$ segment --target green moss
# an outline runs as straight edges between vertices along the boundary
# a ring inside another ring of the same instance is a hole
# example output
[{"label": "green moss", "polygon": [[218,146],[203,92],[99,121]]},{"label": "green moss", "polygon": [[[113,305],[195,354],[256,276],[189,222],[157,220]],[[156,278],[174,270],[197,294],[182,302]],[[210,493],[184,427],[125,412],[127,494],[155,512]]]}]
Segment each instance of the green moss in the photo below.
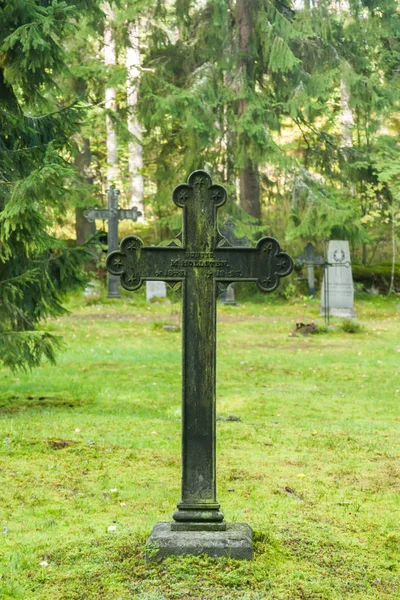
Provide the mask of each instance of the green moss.
[{"label": "green moss", "polygon": [[357,320],[363,327],[362,335],[350,336],[337,327],[333,335],[288,337],[300,319],[322,324],[318,304],[297,299],[281,305],[260,294],[263,304],[244,303],[234,308],[218,307],[217,415],[236,415],[237,420],[217,420],[217,496],[227,521],[247,522],[254,528],[254,558],[251,563],[204,557],[173,557],[161,563],[145,563],[143,545],[155,522],[170,519],[180,495],[181,335],[169,335],[152,324],[175,321],[169,306],[148,304],[134,294],[117,302],[86,306],[75,298],[73,314],[53,322],[53,330],[65,338],[66,350],[55,367],[46,365],[30,374],[14,375],[4,369],[0,373],[0,465],[2,477],[1,560],[0,596],[8,599],[69,600],[250,599],[394,600],[399,590],[399,497],[398,474],[400,326],[395,301],[376,296],[356,303]]}]

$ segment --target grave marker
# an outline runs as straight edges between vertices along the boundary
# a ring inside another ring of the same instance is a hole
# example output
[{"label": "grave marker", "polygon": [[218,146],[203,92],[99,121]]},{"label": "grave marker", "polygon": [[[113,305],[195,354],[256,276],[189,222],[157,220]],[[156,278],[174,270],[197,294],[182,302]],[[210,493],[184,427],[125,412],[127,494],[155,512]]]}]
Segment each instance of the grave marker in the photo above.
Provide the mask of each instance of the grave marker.
[{"label": "grave marker", "polygon": [[351,266],[349,241],[331,240],[328,246],[328,255],[322,287],[321,298],[321,313],[327,317],[331,316],[349,318],[355,318],[354,305],[354,290]]},{"label": "grave marker", "polygon": [[212,556],[229,555],[234,558],[252,558],[252,533],[249,525],[233,523],[227,525],[216,496],[216,302],[217,294],[234,281],[254,281],[263,292],[272,292],[277,288],[280,278],[290,274],[294,264],[289,255],[281,251],[277,241],[269,237],[261,238],[255,248],[232,247],[217,229],[217,209],[226,202],[226,191],[222,186],[213,184],[209,175],[203,171],[196,171],[189,176],[188,183],[177,186],[173,192],[173,202],[184,210],[182,232],[167,247],[144,247],[139,237],[129,236],[122,241],[120,251],[112,252],[107,259],[107,267],[111,274],[121,277],[121,285],[128,290],[137,290],[145,280],[159,280],[182,285],[182,375],[183,379],[182,442],[182,474],[181,499],[173,516],[173,522],[160,522],[154,528],[148,542],[157,546],[159,557],[171,554],[194,554],[207,553]]},{"label": "grave marker", "polygon": [[[120,192],[112,185],[107,192],[107,208],[90,208],[84,211],[85,218],[90,222],[97,220],[108,221],[108,252],[118,249],[118,220],[129,219],[135,221],[142,213],[135,207],[128,209],[124,209],[118,208],[118,199]],[[118,286],[118,278],[110,274],[108,275],[108,298],[120,298]]]},{"label": "grave marker", "polygon": [[164,281],[150,280],[146,282],[146,300],[149,302],[153,298],[165,298],[167,295],[166,284]]},{"label": "grave marker", "polygon": [[307,266],[307,278],[308,282],[309,296],[315,298],[315,283],[314,266],[319,265],[324,265],[326,261],[323,256],[314,254],[314,247],[312,243],[308,243],[304,249],[304,256],[301,256],[295,259],[297,264]]}]

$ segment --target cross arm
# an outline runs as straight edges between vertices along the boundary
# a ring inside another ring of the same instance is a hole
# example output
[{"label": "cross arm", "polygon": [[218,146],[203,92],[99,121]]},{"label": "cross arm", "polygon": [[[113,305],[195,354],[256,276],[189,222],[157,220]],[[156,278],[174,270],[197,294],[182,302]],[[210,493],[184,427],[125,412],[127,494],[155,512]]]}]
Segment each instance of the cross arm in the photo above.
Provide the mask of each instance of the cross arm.
[{"label": "cross arm", "polygon": [[224,264],[223,268],[218,269],[214,277],[220,281],[230,282],[239,281],[255,281],[262,292],[272,292],[278,287],[280,278],[289,275],[293,269],[293,261],[287,253],[281,252],[279,244],[273,237],[264,237],[259,240],[255,248],[231,247],[227,248],[225,247],[217,248],[215,253],[218,258],[219,262]]},{"label": "cross arm", "polygon": [[324,257],[320,255],[315,255],[311,258],[306,257],[308,256],[301,256],[295,259],[296,264],[300,266],[306,265],[307,266],[314,266],[323,265],[326,261],[325,257]]},{"label": "cross arm", "polygon": [[137,207],[132,207],[134,208],[126,209],[118,209],[118,220],[122,220],[129,219],[133,221],[137,221],[138,217],[142,216],[142,212],[137,209]]},{"label": "cross arm", "polygon": [[142,240],[135,236],[128,236],[121,242],[120,251],[115,251],[110,253],[107,258],[106,265],[109,272],[116,276],[120,276],[121,285],[129,291],[133,291],[139,288],[145,280],[158,280],[172,282],[182,281],[186,273],[180,268],[173,267],[175,260],[183,250],[178,246],[155,247],[157,246],[144,247]]},{"label": "cross arm", "polygon": [[86,210],[85,210],[83,214],[86,219],[90,222],[94,222],[96,219],[101,220],[105,220],[109,219],[111,215],[111,211],[107,208],[102,209],[100,208],[90,208]]}]

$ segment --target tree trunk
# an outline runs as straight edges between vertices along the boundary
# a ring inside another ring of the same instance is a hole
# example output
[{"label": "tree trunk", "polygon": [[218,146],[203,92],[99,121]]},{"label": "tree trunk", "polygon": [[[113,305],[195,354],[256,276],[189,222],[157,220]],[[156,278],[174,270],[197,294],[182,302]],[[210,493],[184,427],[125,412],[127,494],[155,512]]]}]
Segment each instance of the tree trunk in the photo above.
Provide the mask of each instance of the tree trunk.
[{"label": "tree trunk", "polygon": [[352,131],[354,126],[354,119],[352,110],[349,103],[350,99],[350,95],[345,81],[341,78],[340,85],[341,113],[340,112],[341,129],[342,145],[345,147],[353,147],[352,135]]},{"label": "tree trunk", "polygon": [[[95,222],[89,222],[84,216],[85,207],[75,207],[75,221],[76,243],[78,246],[83,244],[92,236],[96,233],[96,227]],[[92,179],[90,171],[91,156],[90,141],[88,138],[84,138],[82,152],[76,155],[74,161],[80,175],[82,181],[87,184],[92,184]]]},{"label": "tree trunk", "polygon": [[[115,123],[111,115],[117,111],[116,90],[114,87],[106,87],[105,94],[106,122],[106,136],[107,158],[107,186],[109,187],[117,182],[118,174],[118,156],[117,133]],[[116,66],[116,51],[112,28],[112,24],[114,17],[114,12],[109,2],[105,2],[102,7],[105,16],[104,35],[104,60],[107,67]]]},{"label": "tree trunk", "polygon": [[255,218],[260,219],[261,215],[260,206],[260,191],[258,167],[249,159],[247,167],[239,169],[240,200],[240,204],[241,208]]},{"label": "tree trunk", "polygon": [[128,162],[130,178],[130,193],[131,207],[136,206],[143,215],[137,219],[140,222],[145,222],[143,199],[144,186],[143,177],[140,171],[143,167],[142,144],[142,131],[136,114],[136,110],[138,98],[138,91],[141,59],[140,52],[140,41],[139,20],[128,24],[128,30],[129,44],[126,54],[127,83],[128,122],[127,124],[129,132],[132,136],[129,141],[129,155]]},{"label": "tree trunk", "polygon": [[79,246],[83,245],[86,241],[96,233],[96,227],[95,222],[90,222],[85,218],[83,213],[86,209],[83,207],[75,207],[75,223],[76,241],[76,245]]},{"label": "tree trunk", "polygon": [[364,241],[362,244],[362,264],[365,265],[366,265],[367,261],[367,245]]},{"label": "tree trunk", "polygon": [[395,216],[394,199],[392,198],[391,212],[392,226],[392,259],[391,278],[389,290],[388,295],[391,295],[394,290],[395,269],[396,259],[396,237]]},{"label": "tree trunk", "polygon": [[[254,78],[254,58],[252,54],[251,39],[253,32],[253,4],[247,0],[237,0],[235,10],[238,49],[240,56],[238,66],[238,73],[240,80],[241,87],[238,105],[238,114],[239,120],[246,111],[248,106],[248,102],[245,96],[245,90],[250,87],[253,91],[255,87]],[[261,216],[260,191],[258,165],[249,157],[246,165],[239,167],[240,207],[258,220]]]}]

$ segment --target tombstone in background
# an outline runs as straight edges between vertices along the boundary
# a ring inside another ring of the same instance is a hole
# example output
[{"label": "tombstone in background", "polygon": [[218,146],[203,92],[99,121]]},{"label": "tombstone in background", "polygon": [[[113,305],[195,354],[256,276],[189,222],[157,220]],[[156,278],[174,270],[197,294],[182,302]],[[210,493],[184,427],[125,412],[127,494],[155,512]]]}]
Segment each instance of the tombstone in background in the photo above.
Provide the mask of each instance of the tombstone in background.
[{"label": "tombstone in background", "polygon": [[99,282],[93,279],[88,282],[88,283],[84,290],[83,294],[85,298],[92,299],[101,297],[100,296],[100,289]]},{"label": "tombstone in background", "polygon": [[[233,246],[244,247],[249,246],[250,242],[247,237],[237,238],[234,232],[235,224],[229,219],[223,223],[220,230],[225,239]],[[221,293],[219,297],[221,304],[227,305],[236,306],[235,291],[234,284],[229,284],[226,289],[226,290]]]},{"label": "tombstone in background", "polygon": [[313,298],[315,298],[315,280],[314,267],[318,265],[320,266],[325,264],[325,258],[321,255],[314,255],[314,247],[312,243],[308,243],[304,249],[304,256],[301,256],[295,259],[296,263],[300,265],[307,265],[307,276],[309,295]]},{"label": "tombstone in background", "polygon": [[146,282],[146,299],[148,302],[152,300],[152,298],[165,298],[167,295],[166,285],[165,281],[150,280]]},{"label": "tombstone in background", "polygon": [[225,305],[236,306],[236,300],[235,295],[234,284],[229,284],[223,292],[221,293],[219,298],[221,303]]},{"label": "tombstone in background", "polygon": [[[108,221],[108,252],[115,251],[118,247],[118,220],[129,219],[135,222],[142,213],[135,207],[128,209],[122,209],[118,208],[118,200],[120,192],[112,185],[107,192],[107,208],[90,208],[84,211],[84,216],[89,222],[93,222],[97,219],[99,220]],[[118,286],[118,278],[110,274],[108,275],[108,298],[120,298]]]},{"label": "tombstone in background", "polygon": [[232,247],[219,231],[217,225],[217,210],[226,202],[226,191],[222,186],[213,184],[209,175],[203,171],[196,171],[189,176],[188,183],[177,186],[173,192],[173,202],[183,210],[183,224],[181,233],[166,247],[145,247],[139,238],[130,235],[121,242],[120,251],[112,252],[107,259],[107,268],[112,274],[121,278],[121,285],[128,290],[136,290],[147,280],[165,281],[182,287],[182,465],[181,498],[171,522],[160,522],[154,527],[147,544],[155,549],[156,556],[205,553],[211,556],[228,556],[239,559],[252,559],[252,530],[246,523],[226,523],[216,496],[216,300],[219,292],[234,281],[253,281],[264,292],[272,292],[277,288],[281,277],[289,275],[293,268],[293,262],[289,255],[281,251],[277,241],[269,237],[260,238],[255,248]]},{"label": "tombstone in background", "polygon": [[348,241],[329,240],[327,261],[325,269],[321,293],[321,315],[349,318],[355,318],[354,305],[354,290],[351,266],[350,253],[349,245]]}]

